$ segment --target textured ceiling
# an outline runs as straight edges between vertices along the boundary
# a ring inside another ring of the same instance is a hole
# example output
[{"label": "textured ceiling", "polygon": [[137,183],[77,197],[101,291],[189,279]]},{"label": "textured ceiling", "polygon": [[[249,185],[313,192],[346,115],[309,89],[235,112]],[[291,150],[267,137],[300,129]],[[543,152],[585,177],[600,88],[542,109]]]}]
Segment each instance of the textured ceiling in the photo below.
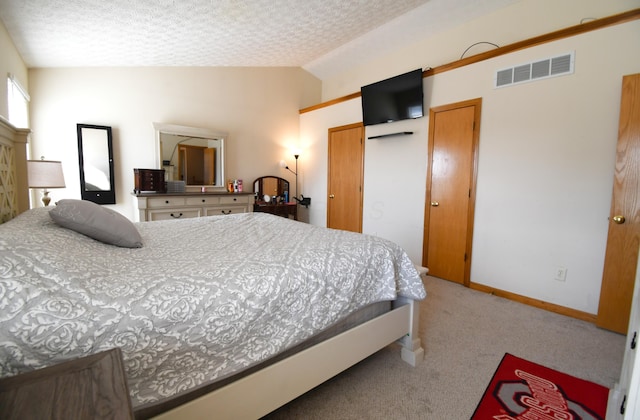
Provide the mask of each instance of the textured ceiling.
[{"label": "textured ceiling", "polygon": [[[511,3],[515,0],[167,0],[0,0],[0,17],[28,67],[143,66],[307,66],[309,71],[329,72],[337,70],[335,63],[354,55],[349,46],[356,42],[358,51],[369,51],[382,47],[388,48],[432,27],[442,29],[443,22],[457,23]],[[376,28],[395,23],[397,27],[391,35],[373,36]]]}]

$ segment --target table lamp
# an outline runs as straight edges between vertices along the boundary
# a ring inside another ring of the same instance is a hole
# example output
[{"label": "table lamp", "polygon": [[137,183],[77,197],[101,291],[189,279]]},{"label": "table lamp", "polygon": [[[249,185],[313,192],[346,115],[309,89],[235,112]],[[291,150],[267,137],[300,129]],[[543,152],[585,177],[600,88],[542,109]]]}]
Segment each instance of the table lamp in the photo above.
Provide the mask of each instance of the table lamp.
[{"label": "table lamp", "polygon": [[48,196],[49,192],[47,189],[58,188],[65,188],[65,183],[62,168],[61,161],[50,161],[42,159],[43,160],[27,160],[28,188],[44,188],[42,201],[45,206],[49,205],[51,198]]}]

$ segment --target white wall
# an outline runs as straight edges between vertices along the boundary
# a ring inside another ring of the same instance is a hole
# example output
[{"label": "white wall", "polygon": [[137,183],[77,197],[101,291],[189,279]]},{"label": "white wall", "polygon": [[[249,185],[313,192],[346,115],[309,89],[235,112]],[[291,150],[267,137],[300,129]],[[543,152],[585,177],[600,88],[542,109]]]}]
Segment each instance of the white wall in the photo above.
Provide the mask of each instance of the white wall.
[{"label": "white wall", "polygon": [[28,73],[27,68],[22,59],[2,22],[0,20],[0,74],[2,77],[0,81],[0,98],[4,98],[0,102],[0,115],[8,120],[7,87],[6,77],[9,73],[13,74],[23,87],[28,89]]},{"label": "white wall", "polygon": [[[640,7],[640,0],[520,0],[495,12],[471,20],[453,29],[443,31],[432,36],[422,37],[410,33],[406,38],[406,44],[396,49],[390,54],[379,54],[375,47],[368,54],[369,59],[361,60],[358,66],[352,67],[345,71],[323,79],[322,94],[323,101],[327,101],[359,91],[361,86],[417,68],[433,68],[458,60],[468,47],[465,58],[495,48],[488,44],[473,45],[479,42],[488,42],[503,46],[572,26],[598,18],[603,18]],[[374,40],[378,42],[366,42],[365,45],[385,44],[390,32],[406,32],[405,22],[414,23],[422,8],[418,9],[387,24],[340,48],[340,54],[362,56],[363,40]],[[340,57],[336,51],[327,56],[334,60]],[[425,5],[424,10],[429,10],[429,5]]]},{"label": "white wall", "polygon": [[[621,80],[623,75],[640,72],[640,55],[636,54],[640,37],[640,21],[635,21],[520,51],[425,79],[425,106],[429,108],[475,98],[483,99],[471,281],[589,313],[597,313],[612,186],[618,125]],[[416,264],[421,262],[429,118],[368,127],[366,136],[401,131],[415,131],[414,136],[366,141],[364,232],[386,237],[402,244]],[[319,160],[313,163],[314,174],[305,176],[304,191],[313,191],[314,205],[312,223],[322,224],[326,219],[321,201],[326,194],[326,132],[330,127],[361,121],[360,99],[353,100],[303,114],[301,118],[302,138],[314,138],[313,151]],[[495,70],[575,50],[575,74],[498,89],[492,89]],[[553,279],[556,266],[567,267],[567,281],[560,282]]]},{"label": "white wall", "polygon": [[134,220],[136,213],[133,198],[133,168],[155,168],[155,134],[152,122],[158,122],[207,128],[230,133],[226,145],[226,177],[243,179],[250,191],[253,179],[265,175],[277,175],[293,181],[293,175],[279,167],[281,159],[293,160],[291,151],[299,146],[299,109],[320,102],[320,81],[300,68],[172,68],[84,68],[30,69],[33,155],[62,161],[67,188],[51,191],[52,201],[64,198],[80,198],[76,124],[80,123],[112,126],[113,132],[117,203],[113,208]]},{"label": "white wall", "polygon": [[[545,45],[486,62],[436,79],[434,85],[442,81],[441,89],[434,92],[434,102],[447,102],[451,96],[446,87],[457,86],[472,93],[474,86],[464,84],[474,73],[484,75],[485,87],[475,86],[474,96],[483,97],[483,106],[472,271],[472,281],[590,313],[597,313],[611,199],[622,75],[640,72],[640,56],[609,47],[631,39],[640,40],[640,22],[637,21]],[[572,50],[576,52],[575,74],[491,91],[489,77],[495,69],[539,58],[561,54]],[[567,267],[567,282],[559,282],[553,279],[556,266]]]},{"label": "white wall", "polygon": [[[426,159],[428,131],[425,118],[398,122],[390,124],[365,127],[365,157],[363,213],[363,232],[392,240],[404,248],[414,263],[421,263],[422,253],[422,236],[427,163]],[[300,189],[304,195],[312,197],[312,204],[309,209],[309,220],[311,224],[326,226],[328,155],[328,129],[362,121],[361,102],[359,98],[300,115],[302,155],[307,158],[301,162],[303,176]],[[401,131],[413,131],[414,135],[372,140],[367,141],[366,137]]]}]

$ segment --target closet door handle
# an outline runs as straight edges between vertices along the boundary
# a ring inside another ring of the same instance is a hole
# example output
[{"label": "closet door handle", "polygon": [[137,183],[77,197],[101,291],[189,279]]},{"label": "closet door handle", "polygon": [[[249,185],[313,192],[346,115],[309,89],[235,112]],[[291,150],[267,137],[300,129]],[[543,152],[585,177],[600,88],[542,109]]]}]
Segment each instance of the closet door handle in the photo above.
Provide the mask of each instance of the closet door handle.
[{"label": "closet door handle", "polygon": [[431,206],[436,207],[440,206],[439,205],[439,202],[435,201],[433,202],[431,202]]},{"label": "closet door handle", "polygon": [[335,195],[334,194],[330,194],[329,197],[331,199],[335,198]]},{"label": "closet door handle", "polygon": [[634,332],[630,345],[630,347],[633,351],[636,348],[637,344],[637,332]]},{"label": "closet door handle", "polygon": [[617,224],[624,224],[626,220],[624,216],[620,215],[617,215],[613,217],[613,221]]}]

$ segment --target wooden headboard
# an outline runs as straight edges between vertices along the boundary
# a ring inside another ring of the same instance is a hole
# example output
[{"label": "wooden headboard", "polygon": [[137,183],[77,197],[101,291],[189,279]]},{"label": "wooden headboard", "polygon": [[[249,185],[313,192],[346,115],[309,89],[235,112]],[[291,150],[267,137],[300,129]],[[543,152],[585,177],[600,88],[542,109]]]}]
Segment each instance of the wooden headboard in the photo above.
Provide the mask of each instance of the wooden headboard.
[{"label": "wooden headboard", "polygon": [[11,125],[7,120],[0,116],[0,223],[4,223],[29,208],[29,201],[26,162],[27,158],[26,154],[28,139],[30,133],[30,129],[18,129]]}]

